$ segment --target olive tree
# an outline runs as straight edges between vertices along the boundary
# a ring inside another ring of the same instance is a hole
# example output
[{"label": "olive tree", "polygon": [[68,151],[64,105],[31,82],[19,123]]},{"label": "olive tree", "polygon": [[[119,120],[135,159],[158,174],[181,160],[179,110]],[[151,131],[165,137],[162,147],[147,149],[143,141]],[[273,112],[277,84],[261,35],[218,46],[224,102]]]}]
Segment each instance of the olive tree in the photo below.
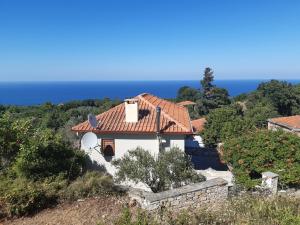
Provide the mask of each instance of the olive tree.
[{"label": "olive tree", "polygon": [[162,152],[156,157],[152,155],[149,151],[144,150],[140,148],[134,149],[136,150],[131,150],[122,158],[113,162],[118,169],[116,176],[118,181],[124,181],[129,179],[137,183],[142,182],[146,184],[150,187],[153,192],[158,192],[162,191],[167,190],[173,187],[179,187],[186,184],[197,182],[205,180],[203,176],[198,175],[193,169],[191,162],[188,156],[178,148],[172,148],[171,150]]}]

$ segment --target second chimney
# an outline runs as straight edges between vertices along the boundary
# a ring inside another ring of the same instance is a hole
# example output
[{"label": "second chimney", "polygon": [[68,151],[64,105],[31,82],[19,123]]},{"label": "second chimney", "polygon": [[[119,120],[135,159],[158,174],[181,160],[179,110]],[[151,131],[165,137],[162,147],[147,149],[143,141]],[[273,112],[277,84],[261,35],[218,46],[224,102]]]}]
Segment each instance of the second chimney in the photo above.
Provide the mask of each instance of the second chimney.
[{"label": "second chimney", "polygon": [[130,123],[131,122],[138,122],[138,100],[136,99],[125,99],[125,121]]},{"label": "second chimney", "polygon": [[156,107],[156,131],[158,135],[160,132],[160,122],[161,108],[160,107]]}]

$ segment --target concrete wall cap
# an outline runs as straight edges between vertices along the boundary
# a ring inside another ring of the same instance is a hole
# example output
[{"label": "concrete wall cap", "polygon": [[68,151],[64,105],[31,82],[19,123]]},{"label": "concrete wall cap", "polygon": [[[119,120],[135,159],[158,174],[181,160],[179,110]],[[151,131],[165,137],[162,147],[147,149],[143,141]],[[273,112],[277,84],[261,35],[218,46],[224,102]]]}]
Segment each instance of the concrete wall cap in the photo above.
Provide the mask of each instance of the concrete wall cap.
[{"label": "concrete wall cap", "polygon": [[157,193],[144,193],[145,200],[152,202],[158,201],[179,196],[183,194],[191,193],[193,192],[200,191],[203,189],[210,188],[216,186],[226,186],[228,182],[225,180],[221,178],[216,178],[202,182],[188,185],[184,186],[174,189]]},{"label": "concrete wall cap", "polygon": [[262,175],[262,177],[266,177],[271,178],[279,177],[279,175],[275,173],[268,171],[267,172],[263,172]]}]

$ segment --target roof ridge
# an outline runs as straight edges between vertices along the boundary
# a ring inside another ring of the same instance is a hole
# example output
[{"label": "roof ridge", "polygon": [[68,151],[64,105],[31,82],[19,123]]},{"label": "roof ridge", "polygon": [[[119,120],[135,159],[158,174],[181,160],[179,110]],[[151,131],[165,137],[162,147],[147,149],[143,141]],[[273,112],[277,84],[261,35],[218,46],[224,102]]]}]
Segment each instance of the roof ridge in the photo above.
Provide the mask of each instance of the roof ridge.
[{"label": "roof ridge", "polygon": [[[189,131],[185,125],[184,125],[180,122],[179,121],[172,117],[168,114],[162,110],[161,109],[161,113],[166,117],[171,120],[175,121],[178,125],[179,126],[183,129],[187,131]],[[148,93],[144,93],[137,96],[139,98],[147,104],[153,108],[156,109],[156,107],[150,102],[143,97],[143,96]],[[159,97],[155,96],[153,96],[157,98]],[[178,104],[173,103],[176,105]],[[164,101],[166,101],[165,99]],[[171,101],[170,103],[172,103]],[[190,124],[191,126],[191,123]]]}]

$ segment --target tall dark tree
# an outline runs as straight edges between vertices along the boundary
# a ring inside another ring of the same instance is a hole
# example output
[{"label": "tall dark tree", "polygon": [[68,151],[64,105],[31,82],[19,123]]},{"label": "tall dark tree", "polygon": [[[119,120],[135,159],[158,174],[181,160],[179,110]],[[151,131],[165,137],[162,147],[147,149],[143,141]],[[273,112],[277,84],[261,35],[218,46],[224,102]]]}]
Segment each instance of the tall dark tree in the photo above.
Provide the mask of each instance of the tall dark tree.
[{"label": "tall dark tree", "polygon": [[226,89],[217,87],[213,84],[214,78],[213,71],[211,68],[207,67],[204,72],[204,75],[202,80],[201,81],[202,90],[201,91],[202,99],[198,102],[197,107],[196,107],[199,114],[200,115],[204,115],[208,114],[210,110],[218,108],[222,106],[230,104],[230,101],[228,92]]},{"label": "tall dark tree", "polygon": [[207,67],[206,69],[205,67],[204,76],[202,80],[201,79],[201,84],[204,96],[207,97],[209,97],[211,94],[211,92],[213,88],[216,85],[213,85],[214,78],[213,71],[211,68]]}]

